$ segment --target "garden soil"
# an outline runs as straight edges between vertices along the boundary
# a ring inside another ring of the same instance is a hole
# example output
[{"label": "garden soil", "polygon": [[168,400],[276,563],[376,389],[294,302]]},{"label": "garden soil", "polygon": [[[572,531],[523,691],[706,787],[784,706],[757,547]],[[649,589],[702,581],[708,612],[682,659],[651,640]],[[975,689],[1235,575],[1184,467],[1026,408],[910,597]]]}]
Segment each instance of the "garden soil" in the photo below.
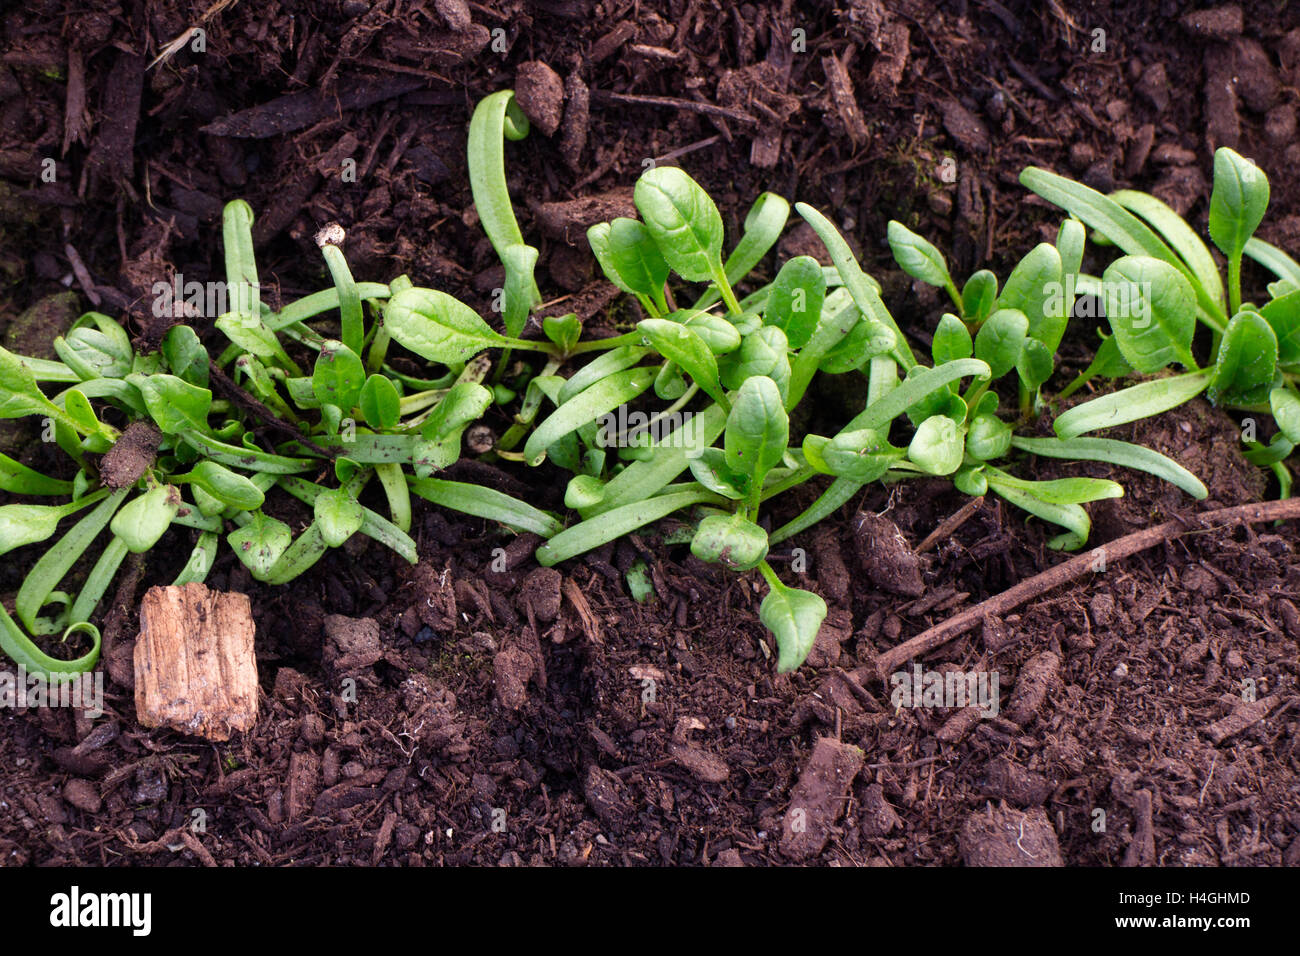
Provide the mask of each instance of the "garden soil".
[{"label": "garden soil", "polygon": [[[207,583],[251,596],[262,698],[257,726],[219,745],[136,723],[130,661],[143,592],[173,578],[191,543],[183,539],[125,567],[102,619],[107,714],[94,722],[67,710],[0,711],[0,861],[7,865],[716,865],[813,864],[1300,865],[1299,526],[1288,524],[1193,532],[1089,574],[923,657],[925,670],[996,671],[1004,704],[996,717],[894,706],[872,663],[887,648],[1061,561],[1041,524],[990,497],[920,551],[918,546],[968,499],[938,481],[868,489],[839,515],[776,550],[777,570],[824,595],[831,612],[808,665],[778,677],[756,574],[720,574],[673,542],[671,522],[548,570],[531,560],[536,540],[429,506],[415,512],[416,567],[359,536],[286,588],[262,587],[226,552]],[[886,221],[900,218],[948,252],[955,274],[1007,266],[1053,232],[1060,217],[1017,184],[1025,164],[1048,166],[1103,190],[1126,186],[1152,191],[1204,227],[1212,148],[1227,144],[1259,160],[1274,184],[1264,238],[1294,251],[1299,235],[1300,8],[1283,2],[1230,5],[898,0],[755,4],[565,0],[483,4],[452,0],[86,0],[25,0],[0,13],[0,327],[8,347],[40,353],[70,318],[91,307],[118,317],[146,344],[164,332],[150,311],[155,281],[221,279],[220,210],[233,197],[252,204],[264,293],[276,307],[327,282],[312,236],[326,222],[342,223],[355,275],[384,280],[400,273],[458,296],[486,315],[501,274],[471,204],[463,152],[470,109],[486,93],[514,85],[535,121],[528,139],[507,145],[508,174],[525,235],[542,247],[538,277],[552,315],[576,310],[591,332],[629,321],[583,244],[587,224],[630,211],[631,184],[649,161],[679,163],[716,196],[731,237],[764,189],[832,211],[918,348],[944,308],[937,293],[902,277],[883,240]],[[1276,483],[1241,459],[1241,422],[1199,400],[1158,422],[1119,430],[1191,467],[1211,489],[1204,503],[1147,477],[1118,473],[1127,497],[1092,505],[1095,545],[1151,524],[1277,494]],[[562,511],[559,473],[463,460],[451,472]],[[861,401],[861,384],[837,381],[819,391],[813,417],[841,423]],[[21,423],[5,423],[0,442],[37,466],[54,461]],[[1057,383],[1086,363],[1096,324],[1077,320]],[[0,567],[0,594],[9,600],[34,554],[20,550]],[[644,560],[654,595],[634,602],[624,573]],[[794,226],[780,251],[824,254],[807,228]],[[1021,475],[1054,478],[1061,462],[1026,460]],[[286,500],[277,513],[301,526],[306,515]],[[781,522],[817,491],[775,509]]]}]

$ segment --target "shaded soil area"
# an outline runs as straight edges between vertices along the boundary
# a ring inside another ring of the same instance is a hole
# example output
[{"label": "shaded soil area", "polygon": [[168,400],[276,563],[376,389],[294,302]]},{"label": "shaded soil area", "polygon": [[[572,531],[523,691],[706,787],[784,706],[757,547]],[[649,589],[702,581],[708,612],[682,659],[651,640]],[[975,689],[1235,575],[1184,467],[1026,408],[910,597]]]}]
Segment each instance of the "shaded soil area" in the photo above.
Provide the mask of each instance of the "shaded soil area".
[{"label": "shaded soil area", "polygon": [[[832,611],[807,667],[777,677],[768,636],[758,621],[759,577],[720,574],[671,541],[671,522],[550,570],[531,561],[536,539],[505,537],[498,526],[427,508],[416,513],[420,563],[411,568],[360,536],[287,588],[262,587],[225,553],[207,583],[251,595],[264,700],[256,728],[217,745],[136,724],[129,663],[140,594],[173,577],[189,541],[127,568],[103,622],[108,715],[93,722],[67,710],[0,711],[0,860],[7,864],[292,865],[861,863],[865,864],[1272,865],[1300,863],[1299,530],[1286,525],[1190,535],[1098,572],[929,655],[925,669],[997,672],[1003,699],[998,716],[893,706],[872,665],[881,651],[1057,562],[1044,527],[990,498],[923,551],[920,544],[968,500],[938,481],[872,490],[774,556],[778,570],[823,594]],[[833,211],[905,329],[923,346],[943,306],[931,288],[910,286],[883,244],[885,221],[898,217],[946,250],[957,274],[1006,264],[1055,231],[1057,219],[1015,182],[1027,163],[1065,171],[1104,191],[1124,184],[1152,191],[1204,226],[1211,148],[1231,144],[1271,173],[1274,206],[1262,236],[1289,249],[1300,234],[1300,198],[1286,173],[1299,159],[1300,14],[1283,3],[1225,6],[847,0],[805,4],[521,2],[90,2],[74,17],[60,3],[32,0],[0,18],[0,302],[6,346],[36,354],[88,302],[153,338],[152,283],[222,276],[218,221],[223,202],[242,196],[252,204],[264,292],[276,306],[328,281],[311,237],[326,221],[342,222],[357,277],[409,276],[458,296],[486,315],[501,275],[471,205],[463,149],[471,104],[490,91],[514,84],[535,117],[532,135],[506,151],[523,232],[541,243],[539,280],[554,312],[575,311],[592,326],[620,321],[583,241],[586,225],[630,210],[631,185],[646,160],[678,162],[711,190],[734,237],[753,198],[765,189]],[[1199,401],[1157,423],[1118,430],[1181,461],[1212,489],[1204,505],[1161,483],[1094,465],[1082,470],[1123,481],[1127,497],[1091,506],[1095,544],[1190,511],[1251,501],[1276,490],[1240,456],[1240,423]],[[560,509],[557,474],[461,462],[454,473]],[[0,445],[39,465],[47,452],[18,423],[0,423]],[[1077,322],[1059,383],[1084,364],[1093,330]],[[623,575],[639,558],[649,564],[653,599],[633,602]],[[0,567],[0,594],[13,595],[27,550]],[[807,230],[791,228],[781,255],[816,249]],[[1019,474],[1056,478],[1062,463],[1026,461]],[[839,417],[840,390],[825,391],[817,414]],[[194,27],[165,63],[149,63]]]}]

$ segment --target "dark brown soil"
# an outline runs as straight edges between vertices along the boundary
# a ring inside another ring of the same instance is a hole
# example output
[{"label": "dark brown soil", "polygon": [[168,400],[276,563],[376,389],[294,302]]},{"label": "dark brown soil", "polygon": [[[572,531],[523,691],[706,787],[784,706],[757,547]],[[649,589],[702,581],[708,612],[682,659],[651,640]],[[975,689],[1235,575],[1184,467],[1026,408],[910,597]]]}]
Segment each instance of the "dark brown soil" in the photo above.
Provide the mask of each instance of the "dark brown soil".
[{"label": "dark brown soil", "polygon": [[[547,571],[529,558],[536,540],[506,539],[495,526],[427,508],[416,514],[421,563],[413,569],[359,537],[288,588],[261,587],[225,554],[207,583],[251,595],[265,700],[256,730],[218,746],[136,724],[130,682],[134,607],[145,586],[170,580],[189,545],[127,567],[104,620],[107,715],[93,723],[67,710],[0,711],[0,860],[12,864],[259,865],[953,863],[1292,865],[1300,863],[1299,530],[1284,525],[1187,536],[1058,591],[929,656],[926,669],[996,670],[1005,706],[996,718],[891,706],[889,689],[866,677],[881,650],[1057,562],[1041,525],[991,499],[921,556],[910,551],[967,501],[944,481],[872,490],[775,557],[825,597],[832,611],[808,666],[778,678],[758,613],[758,576],[723,574],[649,532]],[[623,209],[644,159],[676,160],[714,192],[732,235],[764,188],[834,211],[903,324],[923,344],[943,305],[929,288],[910,289],[878,238],[898,217],[949,250],[955,273],[1006,263],[1055,230],[1056,218],[1015,182],[1024,164],[1048,165],[1100,188],[1148,188],[1204,225],[1212,147],[1233,144],[1271,173],[1274,205],[1263,235],[1289,248],[1300,235],[1296,123],[1300,12],[1273,2],[1207,11],[1173,0],[1149,5],[845,0],[803,5],[561,0],[527,3],[406,2],[234,3],[204,18],[207,0],[92,0],[75,16],[53,0],[28,0],[0,19],[0,314],[13,317],[67,285],[150,341],[153,282],[220,276],[220,206],[236,196],[252,203],[263,280],[274,303],[319,288],[324,273],[311,236],[327,221],[343,223],[354,273],[382,279],[402,272],[486,310],[500,275],[470,203],[463,148],[471,104],[526,73],[538,129],[507,153],[523,231],[543,246],[539,281],[557,309],[603,318],[612,300],[581,240],[586,224]],[[1212,489],[1204,506],[1155,481],[1124,474],[1127,497],[1092,507],[1095,543],[1196,509],[1257,499],[1271,487],[1240,455],[1239,424],[1199,401],[1180,414],[1124,434],[1180,459]],[[555,475],[461,463],[464,476],[558,507]],[[66,313],[46,308],[8,331],[29,350],[47,343]],[[644,606],[631,600],[622,572],[645,559],[656,595]],[[207,41],[145,71],[167,43],[199,24]],[[0,566],[0,594],[13,594],[28,550]],[[913,568],[883,567],[876,549],[900,543]],[[1081,362],[1093,335],[1079,324],[1065,354]],[[1028,476],[1056,477],[1061,462],[1024,464]],[[782,253],[808,246],[806,230],[792,229]],[[7,448],[23,445],[22,430],[1,432]],[[818,414],[838,415],[832,391]]]}]

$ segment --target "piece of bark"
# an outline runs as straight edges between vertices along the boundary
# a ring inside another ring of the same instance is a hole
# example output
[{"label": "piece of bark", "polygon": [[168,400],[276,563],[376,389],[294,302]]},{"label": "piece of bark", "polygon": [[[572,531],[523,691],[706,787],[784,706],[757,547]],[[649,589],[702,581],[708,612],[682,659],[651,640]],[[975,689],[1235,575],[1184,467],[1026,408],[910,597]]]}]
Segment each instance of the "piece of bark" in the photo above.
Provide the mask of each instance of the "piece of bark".
[{"label": "piece of bark", "polygon": [[833,54],[822,57],[823,68],[833,104],[849,138],[855,147],[863,146],[868,138],[868,131],[855,97],[853,83],[842,61]]},{"label": "piece of bark", "polygon": [[1211,724],[1205,731],[1215,745],[1247,729],[1265,718],[1278,702],[1280,698],[1277,694],[1258,700],[1241,704],[1229,715]]},{"label": "piece of bark", "polygon": [[844,811],[851,785],[864,763],[865,755],[860,748],[829,738],[819,738],[791,794],[791,801],[784,820],[780,844],[783,855],[795,860],[806,860],[822,852],[831,836],[832,827]]},{"label": "piece of bark", "polygon": [[257,720],[258,686],[254,646],[255,626],[248,597],[244,594],[216,592],[197,582],[181,586],[151,587],[142,601],[140,615],[141,629],[134,652],[137,720],[146,727],[166,727],[214,741],[228,740],[232,732],[249,730]]}]

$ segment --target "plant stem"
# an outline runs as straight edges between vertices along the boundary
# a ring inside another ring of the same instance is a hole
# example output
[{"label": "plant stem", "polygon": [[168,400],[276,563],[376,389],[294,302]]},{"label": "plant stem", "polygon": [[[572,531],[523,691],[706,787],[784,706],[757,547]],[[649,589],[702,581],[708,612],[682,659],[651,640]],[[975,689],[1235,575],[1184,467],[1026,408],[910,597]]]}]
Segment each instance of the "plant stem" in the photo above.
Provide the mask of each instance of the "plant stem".
[{"label": "plant stem", "polygon": [[411,524],[411,507],[408,487],[405,480],[400,463],[390,462],[375,465],[375,472],[385,492],[394,524],[404,532],[409,532]]},{"label": "plant stem", "polygon": [[1241,303],[1241,275],[1242,255],[1239,251],[1235,256],[1230,258],[1228,264],[1228,274],[1231,312],[1234,316],[1240,309]]},{"label": "plant stem", "polygon": [[[692,383],[683,395],[669,406],[653,416],[644,426],[640,426],[637,430],[648,432],[659,422],[683,408],[699,391],[698,384]],[[616,436],[615,441],[618,445],[623,445],[627,433],[623,432]]]},{"label": "plant stem", "polygon": [[371,344],[366,367],[368,373],[375,374],[381,371],[390,341],[390,337],[382,325],[377,327]]},{"label": "plant stem", "polygon": [[604,339],[589,340],[575,344],[568,352],[566,357],[570,357],[587,352],[610,349],[627,345],[635,345],[640,343],[643,337],[641,331],[633,331],[622,335]]},{"label": "plant stem", "polygon": [[714,278],[723,300],[727,306],[730,314],[735,315],[741,314],[741,309],[723,268],[719,265],[714,270]]},{"label": "plant stem", "polygon": [[765,501],[770,498],[802,483],[818,473],[810,467],[803,467],[794,470],[787,476],[774,484],[763,489],[760,500]]}]

